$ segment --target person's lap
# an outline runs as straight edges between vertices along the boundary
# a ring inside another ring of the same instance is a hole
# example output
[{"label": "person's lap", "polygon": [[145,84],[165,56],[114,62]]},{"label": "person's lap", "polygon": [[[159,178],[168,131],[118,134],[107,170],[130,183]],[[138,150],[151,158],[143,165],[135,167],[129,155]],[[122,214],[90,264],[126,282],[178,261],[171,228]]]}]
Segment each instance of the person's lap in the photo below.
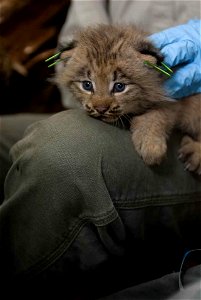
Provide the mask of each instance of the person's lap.
[{"label": "person's lap", "polygon": [[[104,294],[104,289],[113,293],[116,289],[156,278],[178,269],[182,256],[187,249],[199,248],[199,230],[201,221],[200,206],[201,194],[200,181],[196,176],[184,171],[183,165],[177,158],[180,135],[176,133],[170,140],[167,158],[161,166],[152,168],[147,167],[136,153],[132,144],[129,131],[115,127],[89,117],[79,110],[68,110],[55,115],[48,119],[33,125],[27,130],[24,138],[14,145],[11,151],[13,162],[5,181],[5,199],[0,209],[0,237],[2,245],[0,251],[2,276],[20,280],[37,278],[48,281],[67,277],[71,281],[84,273],[96,286],[97,278],[102,280],[102,290],[99,294]],[[91,283],[87,291],[91,293],[93,289]],[[132,279],[128,273],[129,267],[132,271]],[[87,290],[87,280],[83,281]],[[102,271],[105,275],[103,279]]]},{"label": "person's lap", "polygon": [[25,130],[31,123],[47,118],[48,114],[36,114],[22,113],[20,114],[2,115],[0,118],[0,166],[1,170],[0,175],[0,204],[3,200],[4,196],[4,180],[8,171],[11,166],[12,163],[9,156],[9,152],[11,148],[16,142],[22,138]]}]

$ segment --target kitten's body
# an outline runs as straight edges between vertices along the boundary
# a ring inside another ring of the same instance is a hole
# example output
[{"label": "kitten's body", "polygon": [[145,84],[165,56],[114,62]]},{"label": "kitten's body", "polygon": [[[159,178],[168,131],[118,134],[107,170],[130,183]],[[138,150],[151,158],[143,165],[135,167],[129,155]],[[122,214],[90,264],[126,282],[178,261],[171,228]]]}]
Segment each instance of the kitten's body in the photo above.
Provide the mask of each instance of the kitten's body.
[{"label": "kitten's body", "polygon": [[159,164],[166,154],[167,147],[166,142],[169,135],[174,127],[179,127],[182,131],[188,135],[183,138],[180,150],[180,157],[185,163],[186,168],[201,174],[201,100],[200,95],[195,95],[179,101],[172,101],[165,94],[163,88],[163,82],[164,78],[156,70],[149,67],[144,64],[145,60],[155,63],[159,63],[164,59],[161,55],[145,37],[144,33],[132,26],[113,26],[101,25],[97,27],[90,27],[83,31],[77,33],[74,42],[70,44],[69,48],[62,53],[60,57],[66,60],[63,70],[57,75],[57,79],[58,84],[68,87],[85,110],[92,116],[107,122],[113,122],[122,116],[131,113],[135,115],[131,121],[132,140],[137,151],[146,163],[150,165]]}]

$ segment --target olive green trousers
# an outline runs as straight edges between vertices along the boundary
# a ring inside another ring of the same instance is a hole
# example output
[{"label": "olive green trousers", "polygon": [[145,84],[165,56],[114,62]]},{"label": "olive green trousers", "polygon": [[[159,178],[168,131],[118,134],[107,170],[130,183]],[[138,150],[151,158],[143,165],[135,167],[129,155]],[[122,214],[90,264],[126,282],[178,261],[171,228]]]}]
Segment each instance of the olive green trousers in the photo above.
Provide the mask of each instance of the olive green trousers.
[{"label": "olive green trousers", "polygon": [[[69,299],[74,299],[81,295],[85,299],[96,299],[119,291],[127,287],[158,278],[167,274],[178,271],[185,251],[201,247],[200,233],[201,217],[201,185],[198,177],[184,170],[184,167],[177,157],[177,153],[181,137],[181,133],[176,133],[170,138],[167,156],[161,166],[151,168],[145,165],[134,149],[129,130],[116,127],[90,117],[80,110],[67,110],[51,116],[41,115],[24,115],[5,116],[1,118],[1,185],[4,180],[4,197],[2,192],[2,203],[0,207],[0,276],[3,282],[18,283],[18,287],[28,285],[41,285],[49,291],[54,287],[59,286],[59,290],[65,289]],[[164,298],[179,288],[174,286],[172,290],[164,290]],[[11,146],[10,155],[7,153]]]}]

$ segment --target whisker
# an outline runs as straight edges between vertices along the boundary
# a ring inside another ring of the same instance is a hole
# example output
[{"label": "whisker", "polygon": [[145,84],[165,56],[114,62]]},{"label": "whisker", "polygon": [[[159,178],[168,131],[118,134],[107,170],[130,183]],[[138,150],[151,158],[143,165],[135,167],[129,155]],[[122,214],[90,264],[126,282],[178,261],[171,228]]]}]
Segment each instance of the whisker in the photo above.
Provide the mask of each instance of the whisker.
[{"label": "whisker", "polygon": [[129,122],[130,125],[131,123],[132,118],[128,115],[126,114],[127,119]]},{"label": "whisker", "polygon": [[125,114],[122,116],[124,117],[127,122],[128,120],[129,125],[131,125],[131,117],[129,115]]},{"label": "whisker", "polygon": [[114,126],[117,127],[118,127],[118,121],[117,119],[114,123]]},{"label": "whisker", "polygon": [[121,117],[121,115],[119,118],[121,122],[123,128],[125,129],[125,126],[123,121]]},{"label": "whisker", "polygon": [[119,118],[115,121],[116,127],[119,127]]}]

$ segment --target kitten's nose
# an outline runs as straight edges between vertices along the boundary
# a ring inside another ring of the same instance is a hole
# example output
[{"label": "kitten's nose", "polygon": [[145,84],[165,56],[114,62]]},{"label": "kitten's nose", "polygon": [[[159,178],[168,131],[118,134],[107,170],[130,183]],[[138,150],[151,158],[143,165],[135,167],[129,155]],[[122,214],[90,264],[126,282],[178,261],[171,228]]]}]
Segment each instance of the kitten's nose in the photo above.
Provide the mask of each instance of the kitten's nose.
[{"label": "kitten's nose", "polygon": [[94,108],[98,113],[103,114],[108,110],[109,106],[107,105],[98,105],[94,106]]}]

